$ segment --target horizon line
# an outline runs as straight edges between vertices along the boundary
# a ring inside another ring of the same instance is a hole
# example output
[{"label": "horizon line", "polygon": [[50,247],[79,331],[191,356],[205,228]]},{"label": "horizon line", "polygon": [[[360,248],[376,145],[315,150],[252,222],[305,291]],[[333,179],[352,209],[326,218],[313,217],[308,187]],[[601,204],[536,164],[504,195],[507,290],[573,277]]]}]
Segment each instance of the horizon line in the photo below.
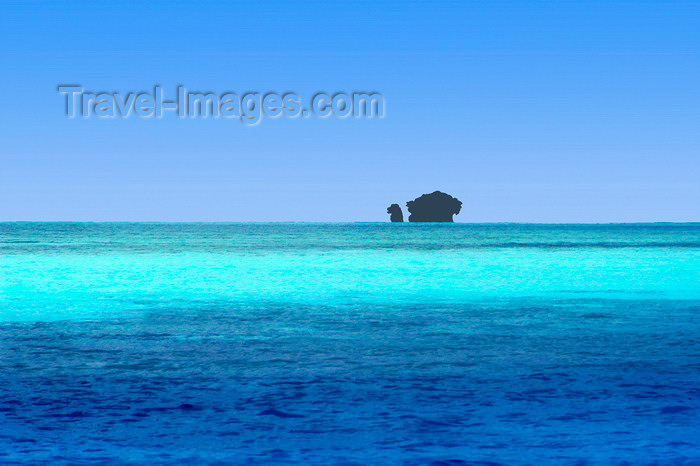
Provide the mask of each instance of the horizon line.
[{"label": "horizon line", "polygon": [[141,220],[137,221],[123,220],[105,220],[101,221],[85,220],[0,220],[0,224],[37,223],[63,223],[96,224],[393,224],[442,224],[473,225],[502,225],[506,224],[515,225],[637,225],[644,224],[648,225],[659,224],[700,224],[700,220],[696,221],[643,221],[621,222],[536,222],[524,221],[472,222],[418,222],[362,221],[157,221]]}]

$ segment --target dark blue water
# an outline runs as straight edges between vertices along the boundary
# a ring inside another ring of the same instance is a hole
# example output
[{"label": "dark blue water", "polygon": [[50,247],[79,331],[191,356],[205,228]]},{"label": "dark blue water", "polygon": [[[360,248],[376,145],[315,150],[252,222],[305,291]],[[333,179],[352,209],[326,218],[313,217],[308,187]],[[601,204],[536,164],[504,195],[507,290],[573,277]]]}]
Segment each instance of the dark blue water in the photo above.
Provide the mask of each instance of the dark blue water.
[{"label": "dark blue water", "polygon": [[113,463],[496,464],[619,464],[626,463],[700,464],[700,225],[573,226],[467,225],[257,225],[0,224],[0,463]]}]

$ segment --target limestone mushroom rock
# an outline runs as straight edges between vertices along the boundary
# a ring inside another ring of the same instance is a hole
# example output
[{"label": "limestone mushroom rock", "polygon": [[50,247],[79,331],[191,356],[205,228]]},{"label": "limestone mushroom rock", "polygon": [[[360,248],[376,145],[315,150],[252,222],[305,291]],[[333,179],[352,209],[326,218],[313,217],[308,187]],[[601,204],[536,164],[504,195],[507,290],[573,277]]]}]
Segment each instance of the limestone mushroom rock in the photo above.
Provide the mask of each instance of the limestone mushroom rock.
[{"label": "limestone mushroom rock", "polygon": [[393,204],[387,208],[387,213],[390,214],[390,218],[391,222],[403,222],[404,220],[402,211],[401,207],[397,204]]},{"label": "limestone mushroom rock", "polygon": [[461,210],[462,202],[448,194],[438,191],[429,194],[425,194],[406,204],[410,214],[408,218],[409,222],[453,222],[453,215],[459,214]]}]

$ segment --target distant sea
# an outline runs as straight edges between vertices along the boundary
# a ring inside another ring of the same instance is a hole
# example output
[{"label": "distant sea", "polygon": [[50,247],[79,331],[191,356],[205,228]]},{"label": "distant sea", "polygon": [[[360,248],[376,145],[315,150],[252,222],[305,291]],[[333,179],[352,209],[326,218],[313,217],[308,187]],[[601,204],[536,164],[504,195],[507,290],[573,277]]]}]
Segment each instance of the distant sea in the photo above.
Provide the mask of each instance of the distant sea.
[{"label": "distant sea", "polygon": [[700,464],[700,224],[539,225],[535,224],[232,224],[0,223],[0,464],[164,463],[441,464],[619,464],[623,463]]}]

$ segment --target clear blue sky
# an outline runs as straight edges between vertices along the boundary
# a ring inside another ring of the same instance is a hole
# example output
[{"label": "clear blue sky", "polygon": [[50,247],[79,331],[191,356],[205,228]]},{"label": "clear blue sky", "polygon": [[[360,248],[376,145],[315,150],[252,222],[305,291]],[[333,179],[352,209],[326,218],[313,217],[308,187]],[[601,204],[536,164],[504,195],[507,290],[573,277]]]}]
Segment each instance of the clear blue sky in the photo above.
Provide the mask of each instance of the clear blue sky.
[{"label": "clear blue sky", "polygon": [[[67,2],[5,1],[1,3],[0,220],[263,221],[386,221],[385,208],[439,188],[464,200],[460,222],[576,222],[699,221],[700,208],[700,1],[607,1],[453,2],[425,1],[213,2]],[[386,96],[386,116],[383,120],[267,118],[253,128],[232,120],[128,119],[66,119],[56,85],[73,82],[91,90],[142,91],[160,83],[167,91],[181,83],[192,89],[217,91],[295,91],[304,96],[323,91],[377,90]]]}]

